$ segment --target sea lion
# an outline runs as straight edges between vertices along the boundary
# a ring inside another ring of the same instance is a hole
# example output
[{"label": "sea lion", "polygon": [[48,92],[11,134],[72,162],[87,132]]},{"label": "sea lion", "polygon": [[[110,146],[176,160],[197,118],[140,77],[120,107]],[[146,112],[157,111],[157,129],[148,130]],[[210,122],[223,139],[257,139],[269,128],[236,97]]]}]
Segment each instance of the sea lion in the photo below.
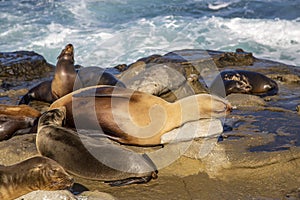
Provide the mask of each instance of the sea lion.
[{"label": "sea lion", "polygon": [[[224,85],[226,93],[226,95],[228,95],[232,93],[241,93],[252,94],[260,96],[276,95],[278,91],[278,87],[277,83],[273,80],[260,73],[251,71],[241,70],[225,70],[220,73],[221,78],[222,78]],[[220,77],[217,77],[212,83],[210,88],[212,92],[216,91],[218,87],[220,87],[218,80]]]},{"label": "sea lion", "polygon": [[97,140],[86,136],[77,134],[77,132],[62,126],[66,116],[66,110],[64,106],[46,112],[40,117],[38,125],[38,131],[36,141],[37,150],[42,155],[57,161],[59,163],[70,173],[83,178],[93,180],[110,181],[110,184],[114,186],[118,186],[136,183],[144,183],[149,181],[157,176],[156,168],[151,159],[144,155],[138,154],[128,150],[121,146],[113,143],[108,138],[98,138]]},{"label": "sea lion", "polygon": [[8,139],[12,137],[18,130],[18,132],[23,134],[28,133],[33,130],[38,118],[41,114],[40,112],[26,105],[14,106],[10,105],[6,105],[0,104],[0,141]]},{"label": "sea lion", "polygon": [[51,91],[54,98],[55,99],[57,99],[73,91],[74,83],[76,76],[76,71],[74,65],[74,49],[72,44],[68,44],[62,51],[58,57],[57,58],[58,60],[56,65],[55,74],[51,84]]},{"label": "sea lion", "polygon": [[126,86],[111,74],[105,70],[101,68],[97,67],[88,67],[81,69],[77,71],[74,65],[74,48],[72,44],[65,45],[65,47],[57,58],[58,60],[56,64],[55,72],[54,77],[52,80],[45,81],[30,89],[28,93],[23,96],[19,102],[19,104],[28,104],[32,100],[36,100],[43,101],[51,103],[57,99],[79,88],[83,87],[87,87],[93,85],[117,85],[121,87],[125,87]]},{"label": "sea lion", "polygon": [[57,190],[66,189],[71,187],[73,183],[73,178],[65,172],[65,171],[58,163],[51,159],[45,157],[37,156],[28,159],[16,164],[10,166],[6,166],[0,165],[0,199],[7,200],[11,200],[30,192],[36,190]]},{"label": "sea lion", "polygon": [[75,91],[59,99],[50,105],[50,109],[66,106],[67,112],[66,122],[68,126],[80,129],[87,129],[102,130],[113,139],[121,143],[145,146],[150,145],[157,145],[161,143],[161,136],[165,133],[190,121],[194,121],[203,118],[214,118],[223,117],[231,111],[231,105],[224,99],[213,95],[205,94],[200,94],[187,97],[179,100],[173,103],[170,103],[160,98],[150,94],[129,89],[111,86],[93,86]]}]

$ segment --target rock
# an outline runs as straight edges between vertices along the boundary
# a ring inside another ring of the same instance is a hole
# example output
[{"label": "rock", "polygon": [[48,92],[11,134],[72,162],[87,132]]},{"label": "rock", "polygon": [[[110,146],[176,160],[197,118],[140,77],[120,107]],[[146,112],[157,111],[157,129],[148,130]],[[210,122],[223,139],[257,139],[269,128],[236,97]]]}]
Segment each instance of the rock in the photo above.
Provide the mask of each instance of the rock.
[{"label": "rock", "polygon": [[15,200],[35,200],[39,199],[48,200],[116,200],[116,198],[109,194],[103,192],[95,191],[91,192],[91,191],[81,193],[80,195],[74,195],[70,192],[66,190],[50,191],[44,191],[38,190],[40,191],[34,191],[20,197]]},{"label": "rock", "polygon": [[223,127],[221,121],[218,119],[203,119],[186,123],[181,127],[177,128],[176,128],[164,134],[161,138],[161,144],[170,143],[174,143],[186,141],[191,141],[194,139],[200,138],[217,137],[223,132]]},{"label": "rock", "polygon": [[159,96],[169,101],[173,101],[176,99],[180,99],[187,96],[193,95],[194,93],[193,89],[187,84],[187,78],[180,73],[167,65],[161,64],[151,65],[147,65],[143,62],[139,61],[131,65],[130,69],[125,71],[119,76],[121,81],[129,88],[135,90],[149,93],[154,95]]},{"label": "rock", "polygon": [[8,140],[0,142],[0,151],[2,156],[0,158],[0,164],[3,165],[12,165],[16,163],[20,162],[26,159],[34,156],[38,154],[35,143],[35,139],[36,135],[34,134],[28,134],[24,135],[16,136]]},{"label": "rock", "polygon": [[56,200],[78,200],[72,193],[66,190],[54,191],[44,191],[38,190],[40,191],[34,191],[20,197],[15,200],[35,200],[39,199]]},{"label": "rock", "polygon": [[286,83],[300,83],[300,79],[299,75],[293,74],[274,74],[270,76],[272,78],[280,81]]},{"label": "rock", "polygon": [[0,92],[0,97],[4,97],[7,96],[11,98],[18,96],[22,96],[28,92],[28,90],[26,89],[21,89],[17,90],[12,90]]},{"label": "rock", "polygon": [[116,200],[118,199],[113,196],[107,193],[96,191],[88,191],[81,193],[82,194],[75,196],[79,199],[78,200],[82,199],[83,200],[83,199],[92,200]]},{"label": "rock", "polygon": [[233,105],[231,106],[236,106],[237,108],[244,107],[254,106],[255,107],[262,106],[266,106],[267,104],[263,99],[259,97],[254,95],[244,94],[231,94],[226,97],[226,99]]},{"label": "rock", "polygon": [[43,77],[46,74],[52,71],[54,71],[54,67],[51,64],[47,63],[43,56],[31,51],[17,51],[15,52],[10,52],[0,53],[0,78],[4,80],[30,80]]}]

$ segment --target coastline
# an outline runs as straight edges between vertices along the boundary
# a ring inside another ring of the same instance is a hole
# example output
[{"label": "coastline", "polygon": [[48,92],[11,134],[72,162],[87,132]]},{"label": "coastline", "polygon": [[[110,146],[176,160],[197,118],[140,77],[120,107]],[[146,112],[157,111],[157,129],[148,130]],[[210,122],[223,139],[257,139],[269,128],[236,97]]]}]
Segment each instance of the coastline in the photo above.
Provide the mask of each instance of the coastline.
[{"label": "coastline", "polygon": [[[76,181],[88,187],[91,191],[98,190],[108,193],[120,199],[153,199],[153,195],[157,198],[178,199],[260,199],[264,198],[273,199],[287,199],[300,196],[300,148],[299,123],[300,115],[296,108],[299,104],[300,93],[299,89],[300,79],[300,68],[254,57],[251,53],[239,54],[235,52],[229,52],[211,51],[210,55],[219,70],[230,69],[241,69],[259,72],[275,80],[279,85],[279,91],[278,95],[261,98],[253,95],[239,94],[228,95],[227,99],[237,108],[225,121],[225,125],[231,128],[222,134],[222,140],[217,143],[209,154],[204,157],[197,156],[196,152],[203,140],[194,141],[187,152],[175,162],[159,172],[159,178],[144,185],[136,185],[117,188],[110,187],[100,182],[84,180],[77,177]],[[0,102],[4,104],[16,104],[21,95],[38,82],[50,79],[53,74],[54,67],[46,64],[41,66],[41,72],[45,67],[49,71],[43,75],[38,71],[30,76],[24,72],[24,77],[19,73],[15,77],[14,70],[0,77],[2,86]],[[1,154],[6,156],[0,159],[0,164],[6,165],[15,163],[36,154],[34,134],[16,136],[9,140],[0,142],[0,147]],[[154,60],[149,57],[137,60],[145,63],[166,61],[171,62],[177,62],[181,66],[183,62],[172,56]],[[180,50],[191,57],[191,62],[203,62],[203,55],[196,50]],[[33,102],[32,106],[41,111],[47,110],[48,103]],[[109,69],[115,72],[124,70],[124,65]],[[20,69],[16,67],[16,71],[20,73]],[[174,144],[175,149],[179,147]],[[36,78],[37,74],[41,77]]]}]

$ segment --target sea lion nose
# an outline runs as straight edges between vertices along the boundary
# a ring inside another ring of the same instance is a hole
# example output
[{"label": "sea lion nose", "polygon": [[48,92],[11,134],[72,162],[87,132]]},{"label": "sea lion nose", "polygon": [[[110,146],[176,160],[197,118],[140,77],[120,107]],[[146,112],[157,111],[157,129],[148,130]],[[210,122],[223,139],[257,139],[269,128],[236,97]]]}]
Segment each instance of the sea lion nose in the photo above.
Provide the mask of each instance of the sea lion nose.
[{"label": "sea lion nose", "polygon": [[227,104],[226,106],[226,110],[229,114],[233,109],[233,108],[231,104]]}]

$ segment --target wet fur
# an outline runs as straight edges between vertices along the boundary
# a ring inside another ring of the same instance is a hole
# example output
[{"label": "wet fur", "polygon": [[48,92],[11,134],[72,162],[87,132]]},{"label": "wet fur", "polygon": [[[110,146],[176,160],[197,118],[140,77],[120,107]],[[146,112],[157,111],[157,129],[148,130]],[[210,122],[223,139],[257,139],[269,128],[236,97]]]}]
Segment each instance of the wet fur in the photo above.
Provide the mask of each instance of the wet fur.
[{"label": "wet fur", "polygon": [[15,106],[7,105],[0,105],[0,141],[2,140],[6,140],[12,137],[18,131],[22,133],[22,134],[27,133],[34,129],[34,125],[36,125],[36,122],[39,116],[41,115],[40,112],[26,105]]},{"label": "wet fur", "polygon": [[65,172],[65,171],[59,164],[54,161],[50,159],[45,157],[37,156],[26,160],[11,166],[0,166],[0,199],[7,200],[14,199],[32,191],[39,190],[55,190],[66,189],[71,187],[73,183],[73,178]]},{"label": "wet fur", "polygon": [[[65,107],[62,107],[50,110],[42,115],[39,121],[37,138],[36,139],[36,145],[39,153],[56,161],[62,165],[66,170],[75,175],[83,178],[92,180],[111,181],[110,184],[116,186],[137,183],[144,183],[149,181],[153,178],[155,178],[156,168],[153,163],[139,154],[132,154],[132,152],[120,146],[113,143],[105,138],[96,140],[83,135],[79,136],[76,132],[70,129],[62,127],[64,120],[66,110]],[[89,149],[93,149],[99,153],[99,156],[106,160],[119,163],[120,161],[124,165],[125,169],[135,169],[138,171],[122,171],[114,169],[104,164],[97,159],[87,150],[85,145],[88,145]],[[92,142],[84,145],[82,142],[82,138]],[[123,152],[115,151],[116,147],[122,150]]]},{"label": "wet fur", "polygon": [[82,69],[77,72],[74,65],[74,49],[72,44],[68,44],[61,52],[57,58],[58,60],[56,65],[55,72],[53,80],[46,81],[41,83],[29,90],[29,92],[23,96],[19,102],[19,104],[29,104],[33,100],[45,101],[46,102],[51,103],[63,96],[75,90],[83,87],[87,87],[93,85],[117,85],[125,88],[125,85],[113,76],[113,75],[98,67],[87,67]]},{"label": "wet fur", "polygon": [[[264,96],[273,95],[277,94],[278,90],[278,86],[276,82],[273,80],[260,73],[251,71],[241,70],[225,70],[220,73],[221,77],[223,81],[226,93],[226,95],[228,95],[232,93],[241,93],[252,94],[260,96]],[[212,84],[212,88],[218,86],[217,84],[217,80],[215,80]],[[220,84],[219,87],[221,87]]]}]

